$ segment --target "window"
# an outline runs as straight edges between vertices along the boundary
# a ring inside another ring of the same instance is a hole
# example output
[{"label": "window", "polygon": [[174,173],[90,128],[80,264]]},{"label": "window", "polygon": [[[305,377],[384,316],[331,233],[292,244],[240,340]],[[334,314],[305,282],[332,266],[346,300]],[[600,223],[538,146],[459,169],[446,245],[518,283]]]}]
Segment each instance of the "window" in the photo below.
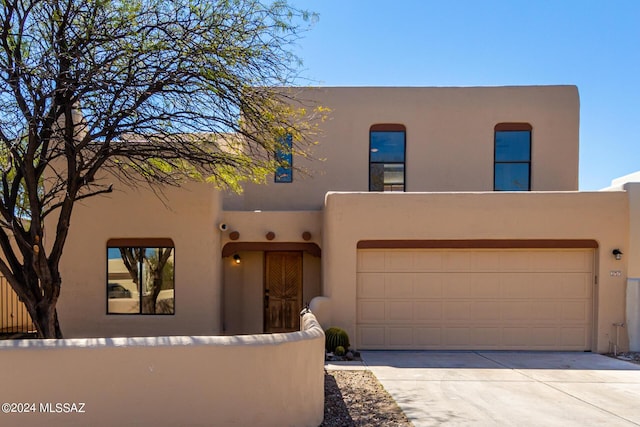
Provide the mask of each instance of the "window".
[{"label": "window", "polygon": [[370,166],[369,183],[369,191],[405,191],[405,158],[406,130],[403,125],[395,124],[379,124],[373,125],[370,129],[370,139],[369,162]]},{"label": "window", "polygon": [[494,191],[529,191],[531,188],[530,182],[531,172],[531,138],[532,126],[526,123],[502,123],[495,126],[494,169]]},{"label": "window", "polygon": [[280,143],[276,149],[275,158],[278,165],[275,174],[275,183],[292,183],[292,136],[288,134]]},{"label": "window", "polygon": [[110,239],[107,244],[107,314],[174,314],[174,249],[172,239]]}]

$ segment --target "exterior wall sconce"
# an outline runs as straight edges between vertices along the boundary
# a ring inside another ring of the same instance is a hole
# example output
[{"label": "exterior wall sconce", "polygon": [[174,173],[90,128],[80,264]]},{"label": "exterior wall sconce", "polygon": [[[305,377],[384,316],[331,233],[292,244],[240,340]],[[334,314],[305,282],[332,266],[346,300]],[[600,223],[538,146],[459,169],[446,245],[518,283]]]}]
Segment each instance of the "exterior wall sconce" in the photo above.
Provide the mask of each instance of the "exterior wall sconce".
[{"label": "exterior wall sconce", "polygon": [[235,263],[236,264],[240,264],[241,262],[241,256],[240,258],[239,254],[235,254],[233,255],[233,259]]},{"label": "exterior wall sconce", "polygon": [[623,253],[617,248],[613,250],[612,253],[616,260],[621,260]]}]

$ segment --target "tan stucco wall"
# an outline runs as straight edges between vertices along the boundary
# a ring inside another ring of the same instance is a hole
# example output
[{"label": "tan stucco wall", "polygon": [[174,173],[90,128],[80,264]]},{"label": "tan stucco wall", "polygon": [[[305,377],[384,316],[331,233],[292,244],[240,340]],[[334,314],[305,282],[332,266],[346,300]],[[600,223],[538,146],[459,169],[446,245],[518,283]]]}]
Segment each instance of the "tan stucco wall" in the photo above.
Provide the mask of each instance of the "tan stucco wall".
[{"label": "tan stucco wall", "polygon": [[[319,245],[322,241],[321,231],[322,223],[322,210],[308,211],[297,211],[293,208],[287,211],[233,211],[226,209],[222,215],[222,220],[228,227],[226,231],[222,233],[222,246],[231,242],[260,242],[267,243],[288,242],[315,243]],[[238,240],[233,241],[228,237],[234,230],[240,233]],[[311,238],[308,242],[303,240],[302,235],[305,231],[311,232]],[[271,241],[267,240],[266,235],[269,230],[275,234],[275,238]]]},{"label": "tan stucco wall", "polygon": [[264,278],[263,264],[264,258],[263,252],[238,252],[242,260],[240,265],[235,264],[231,258],[223,259],[223,291],[224,295],[223,320],[223,334],[258,334],[264,332],[263,324],[264,288],[263,284]]},{"label": "tan stucco wall", "polygon": [[248,184],[241,195],[229,194],[224,198],[225,210],[255,210],[320,209],[327,191],[368,191],[369,161],[369,130],[372,124],[398,123],[406,126],[406,190],[411,192],[438,191],[493,191],[494,125],[503,122],[526,122],[532,125],[532,162],[531,183],[533,191],[565,191],[578,189],[579,101],[577,88],[573,86],[531,86],[527,87],[478,87],[456,88],[394,87],[357,87],[295,88],[295,95],[306,104],[310,99],[331,109],[330,118],[321,124],[322,134],[312,152],[313,161],[295,156],[294,165],[308,170],[310,177],[294,171],[294,182],[274,184],[272,179],[265,185]]},{"label": "tan stucco wall", "polygon": [[[71,221],[70,233],[65,248],[61,264],[62,286],[58,309],[61,324],[65,337],[101,337],[169,335],[206,335],[219,333],[221,329],[221,317],[219,311],[221,300],[220,271],[220,232],[217,227],[220,217],[220,195],[212,186],[204,184],[188,184],[180,188],[166,188],[162,190],[163,200],[149,190],[128,188],[115,182],[113,194],[91,198],[77,203]],[[156,238],[172,238],[175,245],[175,315],[106,315],[107,298],[106,291],[107,241],[112,238]]]},{"label": "tan stucco wall", "polygon": [[[615,333],[612,323],[625,321],[626,259],[617,262],[611,255],[612,248],[627,249],[629,228],[627,220],[628,201],[626,192],[560,192],[556,193],[424,193],[411,194],[333,193],[327,194],[323,230],[323,273],[324,295],[330,297],[331,325],[345,327],[350,334],[355,336],[356,312],[356,266],[357,244],[359,240],[409,240],[424,239],[433,240],[506,239],[592,239],[598,242],[600,248],[596,251],[595,272],[599,281],[595,288],[595,323],[594,351],[606,352]],[[622,276],[611,276],[610,271],[622,271]],[[626,345],[626,331],[620,345]]]},{"label": "tan stucco wall", "polygon": [[0,341],[0,376],[4,385],[0,390],[0,402],[34,402],[38,411],[41,403],[69,403],[84,404],[84,413],[0,413],[2,426],[117,426],[142,425],[165,426],[195,425],[210,426],[317,426],[322,422],[324,403],[324,334],[312,314],[303,317],[302,332],[258,336],[214,337],[169,337],[24,341]]}]

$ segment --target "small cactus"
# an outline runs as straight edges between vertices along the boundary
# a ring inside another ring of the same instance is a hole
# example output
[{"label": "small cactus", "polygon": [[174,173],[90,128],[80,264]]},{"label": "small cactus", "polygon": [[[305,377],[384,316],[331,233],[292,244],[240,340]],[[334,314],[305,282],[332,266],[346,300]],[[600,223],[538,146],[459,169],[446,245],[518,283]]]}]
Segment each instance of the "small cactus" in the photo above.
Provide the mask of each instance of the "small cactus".
[{"label": "small cactus", "polygon": [[336,327],[331,327],[325,331],[325,348],[327,352],[334,352],[340,345],[345,351],[350,347],[349,338],[347,332],[340,328]]},{"label": "small cactus", "polygon": [[334,354],[337,356],[344,356],[346,352],[344,347],[342,346],[337,346],[335,349]]}]

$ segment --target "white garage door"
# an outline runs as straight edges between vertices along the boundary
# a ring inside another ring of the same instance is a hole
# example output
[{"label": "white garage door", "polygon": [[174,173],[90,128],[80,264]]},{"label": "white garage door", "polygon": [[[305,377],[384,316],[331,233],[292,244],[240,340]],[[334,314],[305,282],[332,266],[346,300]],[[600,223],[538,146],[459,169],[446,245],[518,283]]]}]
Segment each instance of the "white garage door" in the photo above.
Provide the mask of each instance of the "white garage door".
[{"label": "white garage door", "polygon": [[408,349],[583,350],[590,350],[593,320],[593,250],[573,249],[536,250],[500,249],[450,249],[363,249],[358,251],[357,280],[357,345],[359,349]]}]

